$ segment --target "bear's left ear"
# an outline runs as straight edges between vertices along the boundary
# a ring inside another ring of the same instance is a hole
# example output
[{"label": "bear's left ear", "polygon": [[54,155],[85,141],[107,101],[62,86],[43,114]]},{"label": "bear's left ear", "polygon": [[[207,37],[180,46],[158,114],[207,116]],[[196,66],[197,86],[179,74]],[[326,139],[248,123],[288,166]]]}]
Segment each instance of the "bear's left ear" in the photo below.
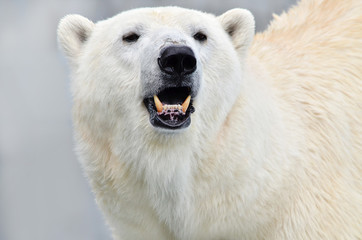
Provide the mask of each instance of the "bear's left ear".
[{"label": "bear's left ear", "polygon": [[242,53],[246,51],[250,45],[253,39],[255,30],[255,23],[254,18],[250,11],[243,9],[232,9],[217,17],[221,24],[224,29],[230,37],[236,50],[240,53]]},{"label": "bear's left ear", "polygon": [[84,44],[90,36],[92,32],[94,27],[94,23],[86,18],[82,16],[78,15],[67,15],[59,22],[57,33],[58,37],[58,41],[60,45],[63,49],[66,55],[73,61],[77,58]]}]

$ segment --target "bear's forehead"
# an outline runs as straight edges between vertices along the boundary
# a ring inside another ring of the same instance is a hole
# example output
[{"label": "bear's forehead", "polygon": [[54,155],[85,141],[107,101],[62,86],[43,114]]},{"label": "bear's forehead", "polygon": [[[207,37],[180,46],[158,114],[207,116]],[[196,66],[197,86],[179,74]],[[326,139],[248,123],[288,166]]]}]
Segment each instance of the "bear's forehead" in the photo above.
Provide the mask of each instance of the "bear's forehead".
[{"label": "bear's forehead", "polygon": [[145,35],[159,37],[169,34],[185,34],[189,36],[199,31],[201,31],[206,34],[210,34],[211,32],[215,35],[219,35],[222,30],[218,20],[214,15],[194,10],[186,9],[178,7],[159,7],[155,8],[143,8],[135,9],[123,12],[109,19],[98,22],[93,35],[98,37],[92,39],[100,39],[112,41],[118,41],[118,39],[126,34],[135,32],[140,35]]},{"label": "bear's forehead", "polygon": [[183,25],[214,21],[212,20],[216,18],[213,15],[201,12],[196,10],[186,9],[178,7],[158,7],[156,8],[146,8],[136,9],[124,12],[116,16],[114,20],[119,22],[124,23],[123,25],[131,24],[132,23],[160,25]]}]

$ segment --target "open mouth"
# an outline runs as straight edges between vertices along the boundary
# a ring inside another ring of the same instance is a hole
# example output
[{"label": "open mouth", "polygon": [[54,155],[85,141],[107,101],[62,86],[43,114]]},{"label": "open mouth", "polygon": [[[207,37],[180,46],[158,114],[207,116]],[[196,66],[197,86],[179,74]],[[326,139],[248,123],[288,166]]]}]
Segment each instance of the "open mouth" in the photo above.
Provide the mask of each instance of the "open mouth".
[{"label": "open mouth", "polygon": [[191,122],[190,114],[194,112],[194,107],[192,106],[191,89],[188,87],[173,87],[171,88],[167,88],[163,90],[156,95],[151,98],[145,98],[144,103],[150,114],[150,121],[153,126],[162,128],[171,129],[179,129],[188,127]]}]

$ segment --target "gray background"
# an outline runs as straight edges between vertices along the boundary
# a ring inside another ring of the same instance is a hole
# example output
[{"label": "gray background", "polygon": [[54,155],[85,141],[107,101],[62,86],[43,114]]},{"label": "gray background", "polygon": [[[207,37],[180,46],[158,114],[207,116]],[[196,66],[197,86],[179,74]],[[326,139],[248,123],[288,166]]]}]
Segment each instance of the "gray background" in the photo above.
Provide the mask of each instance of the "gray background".
[{"label": "gray background", "polygon": [[280,13],[294,4],[296,0],[224,0],[220,1],[200,0],[175,1],[149,0],[126,1],[122,0],[79,0],[75,1],[35,0],[31,1],[21,0],[0,0],[0,240],[110,240],[110,234],[94,201],[89,187],[73,152],[72,128],[70,112],[71,106],[71,98],[69,90],[69,70],[63,55],[58,49],[56,39],[56,30],[59,19],[66,14],[73,13],[81,14],[95,21],[107,18],[117,13],[131,8],[148,6],[175,5],[207,11],[218,15],[231,8],[240,7],[250,9],[255,14],[257,31],[264,30],[273,13]]}]

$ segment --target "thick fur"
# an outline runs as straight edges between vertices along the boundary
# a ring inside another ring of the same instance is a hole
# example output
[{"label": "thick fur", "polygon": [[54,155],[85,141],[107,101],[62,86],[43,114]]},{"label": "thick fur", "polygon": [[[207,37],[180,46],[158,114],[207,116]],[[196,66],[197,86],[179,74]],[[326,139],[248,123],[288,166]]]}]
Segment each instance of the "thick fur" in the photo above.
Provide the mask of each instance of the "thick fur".
[{"label": "thick fur", "polygon": [[[253,41],[254,20],[247,10],[234,9],[218,17],[196,11],[172,7],[132,10],[95,24],[79,15],[66,16],[59,25],[58,38],[71,62],[73,72],[74,120],[75,136],[80,159],[97,200],[116,239],[318,239],[362,239],[362,4],[361,0],[304,0],[286,14],[276,17],[266,32],[256,35]],[[200,79],[200,91],[194,101],[195,111],[189,128],[172,132],[156,129],[150,124],[148,113],[142,102],[143,96],[148,90],[144,86],[157,84],[157,50],[171,40],[190,46],[195,53]],[[123,35],[135,31],[141,36],[137,43],[129,44],[121,40]],[[208,35],[206,43],[197,43],[191,35],[200,30]]]}]

